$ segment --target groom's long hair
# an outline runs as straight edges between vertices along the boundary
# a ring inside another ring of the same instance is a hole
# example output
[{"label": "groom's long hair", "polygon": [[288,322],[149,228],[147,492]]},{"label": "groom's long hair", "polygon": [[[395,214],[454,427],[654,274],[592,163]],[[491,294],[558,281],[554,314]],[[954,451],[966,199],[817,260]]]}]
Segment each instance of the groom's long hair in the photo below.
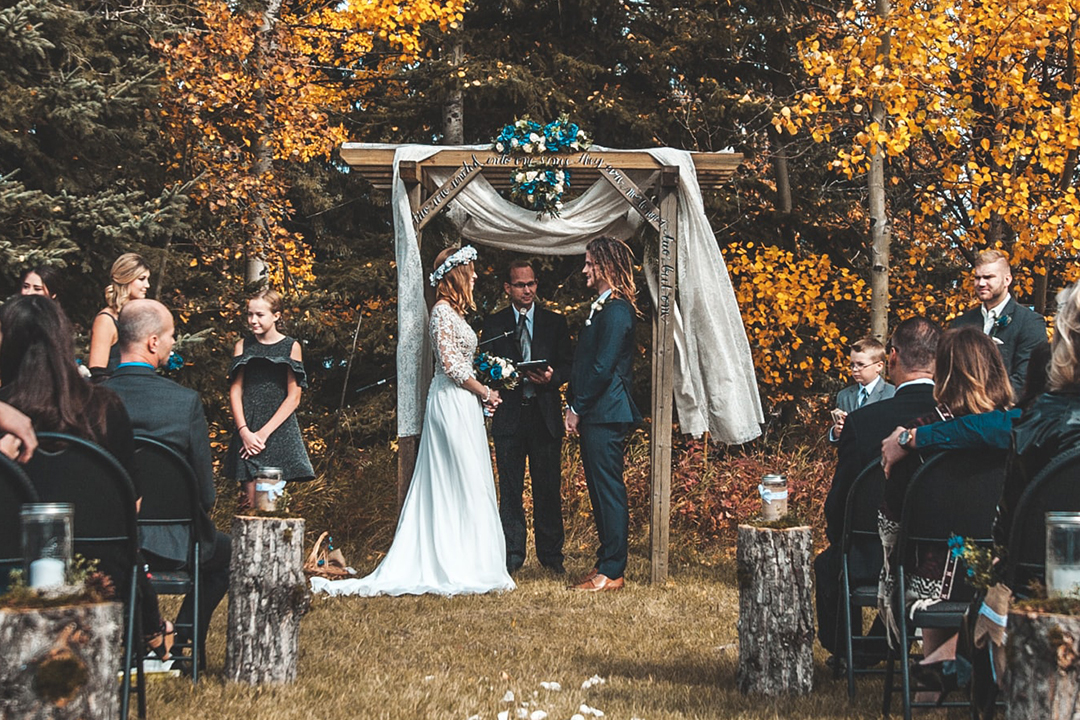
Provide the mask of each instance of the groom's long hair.
[{"label": "groom's long hair", "polygon": [[591,240],[586,248],[592,258],[594,268],[603,280],[611,286],[613,295],[628,301],[634,306],[636,299],[636,286],[633,274],[633,253],[624,241],[609,237],[603,236]]}]

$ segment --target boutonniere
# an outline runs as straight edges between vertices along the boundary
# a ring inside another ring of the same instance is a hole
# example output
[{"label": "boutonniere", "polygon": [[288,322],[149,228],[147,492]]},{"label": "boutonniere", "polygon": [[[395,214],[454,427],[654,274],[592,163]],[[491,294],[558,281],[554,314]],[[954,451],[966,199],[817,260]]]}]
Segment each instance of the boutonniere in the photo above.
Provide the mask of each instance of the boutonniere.
[{"label": "boutonniere", "polygon": [[994,321],[991,334],[992,336],[997,334],[997,332],[1007,327],[1011,323],[1012,317],[1011,315],[1002,315]]},{"label": "boutonniere", "polygon": [[611,295],[609,295],[601,299],[598,299],[591,304],[591,310],[589,318],[585,322],[585,326],[590,326],[594,315],[600,312]]}]

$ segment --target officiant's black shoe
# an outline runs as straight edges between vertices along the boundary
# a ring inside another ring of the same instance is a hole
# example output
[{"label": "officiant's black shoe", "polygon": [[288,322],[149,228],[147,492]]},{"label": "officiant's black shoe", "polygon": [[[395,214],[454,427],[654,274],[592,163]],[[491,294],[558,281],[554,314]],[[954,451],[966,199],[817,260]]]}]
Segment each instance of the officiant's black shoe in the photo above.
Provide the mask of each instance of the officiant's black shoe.
[{"label": "officiant's black shoe", "polygon": [[596,573],[593,577],[575,585],[569,586],[571,590],[587,592],[599,592],[620,590],[624,588],[625,582],[623,578],[612,579],[602,574]]},{"label": "officiant's black shoe", "polygon": [[560,576],[565,574],[565,569],[563,563],[561,562],[545,563],[541,563],[542,565],[549,573]]}]

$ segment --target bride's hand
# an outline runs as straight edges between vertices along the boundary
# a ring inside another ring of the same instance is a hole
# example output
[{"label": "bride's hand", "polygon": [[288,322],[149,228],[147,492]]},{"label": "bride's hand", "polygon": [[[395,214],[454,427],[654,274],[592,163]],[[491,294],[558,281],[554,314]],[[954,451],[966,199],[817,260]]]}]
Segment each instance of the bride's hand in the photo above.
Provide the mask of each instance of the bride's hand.
[{"label": "bride's hand", "polygon": [[502,401],[499,392],[492,388],[490,395],[484,403],[493,411],[498,408]]}]

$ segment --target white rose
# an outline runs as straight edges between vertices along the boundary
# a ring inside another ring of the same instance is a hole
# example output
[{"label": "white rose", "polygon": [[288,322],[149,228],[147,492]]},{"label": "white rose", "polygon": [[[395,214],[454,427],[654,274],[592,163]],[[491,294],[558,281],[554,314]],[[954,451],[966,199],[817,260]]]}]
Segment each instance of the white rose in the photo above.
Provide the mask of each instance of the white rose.
[{"label": "white rose", "polygon": [[529,171],[525,174],[527,182],[532,182],[537,178],[538,172],[536,171]]}]

